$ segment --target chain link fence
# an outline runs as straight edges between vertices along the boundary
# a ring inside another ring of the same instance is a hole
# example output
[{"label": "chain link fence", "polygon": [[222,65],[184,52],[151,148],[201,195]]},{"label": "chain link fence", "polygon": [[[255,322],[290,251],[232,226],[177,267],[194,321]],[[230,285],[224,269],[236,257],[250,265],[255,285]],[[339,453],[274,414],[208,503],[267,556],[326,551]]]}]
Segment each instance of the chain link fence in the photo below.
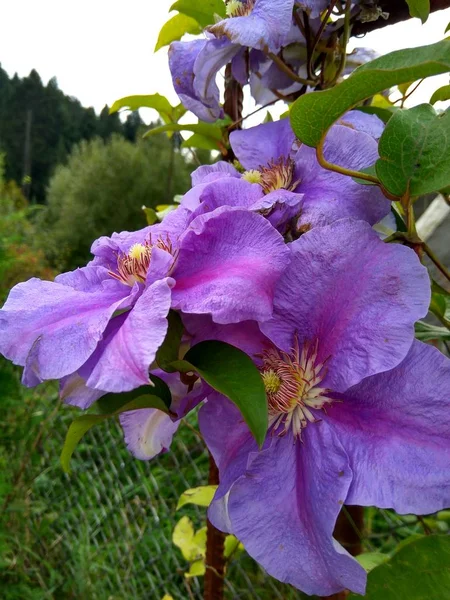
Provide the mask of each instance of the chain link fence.
[{"label": "chain link fence", "polygon": [[[196,529],[205,525],[206,509],[189,504],[176,512],[177,500],[184,490],[207,483],[208,459],[201,440],[189,426],[181,425],[170,452],[150,462],[136,461],[125,448],[120,427],[116,421],[108,421],[90,431],[77,447],[71,463],[72,474],[64,474],[58,461],[66,431],[75,413],[73,409],[59,405],[55,388],[50,384],[29,392],[15,385],[13,393],[4,384],[0,393],[0,414],[5,431],[0,448],[0,465],[3,475],[0,486],[3,498],[2,525],[0,529],[0,551],[1,557],[0,596],[6,600],[80,599],[105,600],[161,600],[167,594],[175,600],[202,599],[202,578],[186,579],[184,575],[189,566],[172,542],[172,533],[175,525],[183,515],[190,516]],[[289,586],[281,584],[268,575],[244,552],[235,556],[228,566],[225,587],[227,600],[292,600],[306,597]],[[389,551],[402,539],[423,532],[423,527],[444,532],[449,528],[444,521],[422,521],[414,517],[401,517],[390,511],[366,510],[366,530],[361,535],[365,550]]]}]

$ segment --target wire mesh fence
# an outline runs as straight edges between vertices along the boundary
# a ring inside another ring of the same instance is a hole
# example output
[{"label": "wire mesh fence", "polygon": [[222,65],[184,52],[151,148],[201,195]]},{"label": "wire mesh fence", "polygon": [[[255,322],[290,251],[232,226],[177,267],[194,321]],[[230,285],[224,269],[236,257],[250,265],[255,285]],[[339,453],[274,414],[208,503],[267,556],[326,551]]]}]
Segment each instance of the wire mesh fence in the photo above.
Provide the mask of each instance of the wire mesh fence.
[{"label": "wire mesh fence", "polygon": [[[167,594],[175,600],[202,599],[202,578],[185,578],[189,566],[172,542],[172,531],[180,517],[188,514],[197,529],[205,524],[207,510],[190,504],[176,512],[177,500],[184,490],[207,483],[208,459],[202,442],[188,426],[181,426],[170,452],[150,462],[136,461],[126,450],[119,425],[114,421],[108,421],[90,431],[80,443],[72,460],[72,474],[64,475],[59,462],[59,455],[68,426],[74,415],[73,409],[58,405],[55,388],[47,385],[43,389],[27,393],[2,413],[5,428],[0,457],[3,477],[0,481],[4,507],[0,537],[1,562],[0,595],[8,599],[32,600],[69,598],[101,600],[161,600]],[[390,511],[367,509],[364,532],[359,532],[365,550],[386,552],[407,537],[429,530],[446,532],[449,528],[445,519],[430,518],[425,520],[412,516],[401,517]],[[228,566],[225,584],[226,599],[247,600],[291,600],[305,597],[301,593],[272,579],[244,552],[235,556]],[[4,385],[1,397],[10,393]]]}]

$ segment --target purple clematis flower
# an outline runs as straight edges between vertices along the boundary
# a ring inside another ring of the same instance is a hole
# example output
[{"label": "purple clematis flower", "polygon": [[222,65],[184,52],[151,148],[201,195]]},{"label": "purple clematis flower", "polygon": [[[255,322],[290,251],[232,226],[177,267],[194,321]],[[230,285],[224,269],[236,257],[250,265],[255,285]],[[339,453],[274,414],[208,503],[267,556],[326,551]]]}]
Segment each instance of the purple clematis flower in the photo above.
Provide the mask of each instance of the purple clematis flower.
[{"label": "purple clematis flower", "polygon": [[216,77],[221,68],[231,62],[233,75],[243,84],[248,80],[247,60],[245,54],[246,48],[266,51],[277,52],[288,40],[291,29],[294,0],[230,0],[227,4],[227,17],[209,28],[206,39],[172,43],[169,50],[169,62],[174,88],[184,106],[193,112],[202,120],[211,122],[224,116],[220,103],[220,93],[216,81]]},{"label": "purple clematis flower", "polygon": [[[280,234],[261,216],[240,208],[221,207],[192,221],[188,227],[186,218],[189,213],[182,208],[170,214],[163,223],[132,233],[126,232],[97,240],[93,245],[94,260],[82,269],[60,275],[52,282],[31,279],[14,287],[0,313],[0,352],[16,364],[24,366],[23,383],[32,387],[47,379],[59,379],[77,374],[89,389],[104,392],[123,392],[149,383],[149,368],[167,332],[167,315],[170,308],[200,314],[210,314],[217,323],[229,323],[247,319],[264,320],[272,316],[274,285],[286,266],[289,253]],[[79,402],[89,402],[89,395]]]},{"label": "purple clematis flower", "polygon": [[256,329],[254,322],[228,327],[213,325],[212,330],[194,315],[186,324],[201,340],[211,336],[233,343],[252,355],[259,368],[266,387],[269,409],[269,430],[264,447],[260,452],[235,406],[217,392],[210,395],[199,416],[201,430],[220,470],[220,484],[208,514],[216,528],[235,534],[249,552],[271,575],[310,594],[327,596],[346,588],[364,594],[366,571],[332,538],[336,519],[343,503],[395,508],[398,512],[432,512],[450,505],[450,415],[449,406],[450,362],[435,349],[414,341],[414,322],[427,313],[430,293],[428,275],[410,248],[383,244],[367,223],[346,218],[330,225],[314,229],[289,245],[292,261],[278,283],[274,301],[274,317]]},{"label": "purple clematis flower", "polygon": [[[282,231],[294,216],[299,216],[297,226],[300,231],[327,224],[344,217],[352,217],[364,220],[373,225],[390,213],[390,203],[376,186],[362,186],[346,176],[326,170],[318,164],[314,149],[303,145],[298,146],[288,119],[275,122],[263,124],[250,129],[232,132],[230,136],[231,145],[238,159],[246,171],[242,174],[229,164],[220,162],[213,165],[200,167],[192,175],[193,187],[186,195],[180,204],[188,210],[206,210],[208,206],[214,207],[218,205],[218,195],[222,198],[222,203],[232,205],[236,203],[272,216],[272,223]],[[377,140],[381,135],[384,125],[378,117],[357,111],[351,111],[344,116],[339,123],[333,126],[328,134],[325,146],[325,156],[329,160],[347,168],[358,170],[374,164],[378,157]],[[253,184],[252,189],[244,186],[242,180]],[[230,190],[229,202],[226,197],[227,185]],[[203,204],[203,209],[195,208]],[[237,178],[242,179],[238,185]]]}]

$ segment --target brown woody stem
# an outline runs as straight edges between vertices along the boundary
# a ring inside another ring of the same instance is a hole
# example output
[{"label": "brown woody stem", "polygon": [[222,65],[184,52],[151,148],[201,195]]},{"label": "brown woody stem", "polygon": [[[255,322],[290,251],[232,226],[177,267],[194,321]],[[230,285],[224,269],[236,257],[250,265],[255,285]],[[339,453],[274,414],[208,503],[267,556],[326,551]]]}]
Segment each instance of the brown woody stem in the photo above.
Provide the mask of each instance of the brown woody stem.
[{"label": "brown woody stem", "polygon": [[[204,600],[223,600],[224,594],[224,579],[225,567],[224,546],[225,534],[215,528],[209,520],[207,522],[206,561],[205,559],[206,571],[204,579]],[[208,482],[211,486],[219,484],[219,472],[211,453],[209,459],[209,475]]]}]

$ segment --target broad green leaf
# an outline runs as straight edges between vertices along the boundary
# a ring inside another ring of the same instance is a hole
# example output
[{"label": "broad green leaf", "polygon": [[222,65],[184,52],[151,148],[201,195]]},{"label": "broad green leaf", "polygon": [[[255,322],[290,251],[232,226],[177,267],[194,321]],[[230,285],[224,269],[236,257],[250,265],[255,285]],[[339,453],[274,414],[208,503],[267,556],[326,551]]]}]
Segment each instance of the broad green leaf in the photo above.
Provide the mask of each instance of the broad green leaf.
[{"label": "broad green leaf", "polygon": [[180,40],[186,32],[193,35],[201,33],[202,29],[196,20],[184,14],[180,13],[170,19],[165,23],[160,31],[154,52],[174,41]]},{"label": "broad green leaf", "polygon": [[[450,536],[438,535],[430,535],[411,542],[394,554],[390,560],[373,569],[368,575],[368,581],[365,600],[441,600],[448,597],[450,586]],[[350,594],[347,600],[359,600],[361,596],[354,594]]]},{"label": "broad green leaf", "polygon": [[419,340],[426,342],[426,341],[437,340],[443,340],[450,341],[450,330],[444,327],[435,326],[422,321],[418,321],[415,325],[415,337]]},{"label": "broad green leaf", "polygon": [[169,122],[173,119],[171,117],[173,108],[167,98],[157,93],[156,94],[146,95],[140,95],[128,96],[120,99],[115,102],[110,109],[110,114],[112,114],[123,108],[125,108],[134,111],[140,108],[151,108],[156,110],[161,115],[166,117]]},{"label": "broad green leaf", "polygon": [[172,362],[178,360],[179,350],[184,328],[179,314],[172,310],[170,310],[167,318],[168,320],[168,328],[166,336],[162,344],[159,348],[156,354],[156,362],[160,368],[168,372],[173,372],[177,370],[170,366]]},{"label": "broad green leaf", "polygon": [[367,552],[369,553],[364,553],[356,557],[356,558],[363,568],[368,572],[383,563],[389,560],[390,556],[379,552]]},{"label": "broad green leaf", "polygon": [[[127,411],[136,410],[146,408],[156,408],[167,413],[167,408],[164,402],[158,397],[147,394],[135,398],[120,407],[120,408],[109,414],[101,414],[97,415],[86,414],[79,417],[72,422],[67,432],[60,458],[61,464],[63,469],[66,473],[70,473],[70,460],[77,445],[84,435],[94,426],[111,417]],[[120,396],[118,394],[113,396]]]},{"label": "broad green leaf", "polygon": [[216,485],[208,485],[189,489],[184,492],[180,497],[177,505],[176,510],[189,503],[205,507],[209,506],[214,496],[216,490],[218,486]]},{"label": "broad green leaf", "polygon": [[215,14],[225,18],[225,4],[223,0],[178,0],[171,6],[170,11],[176,10],[196,20],[203,28],[209,25],[214,24],[215,20]]},{"label": "broad green leaf", "polygon": [[215,125],[206,123],[186,124],[170,123],[148,130],[144,135],[144,137],[149,137],[163,132],[184,131],[190,131],[222,142],[222,132],[220,128]]},{"label": "broad green leaf", "polygon": [[191,348],[186,354],[183,361],[178,361],[173,366],[180,370],[188,371],[195,371],[212,387],[229,398],[238,408],[260,447],[263,442],[268,428],[268,408],[264,385],[258,369],[249,356],[237,348],[227,343],[216,341],[203,341]]},{"label": "broad green leaf", "polygon": [[420,18],[421,22],[424,23],[427,21],[430,11],[430,0],[406,0],[407,4],[408,4],[409,10],[411,17],[415,17]]},{"label": "broad green leaf", "polygon": [[445,85],[434,92],[430,100],[430,103],[434,105],[436,102],[441,101],[445,101],[450,99],[450,85]]},{"label": "broad green leaf", "polygon": [[387,124],[379,142],[379,152],[380,158],[376,164],[376,173],[383,185],[391,194],[401,198],[407,192],[412,196],[418,196],[438,190],[450,184],[450,110],[439,114],[429,104],[423,104],[413,108],[396,112]]},{"label": "broad green leaf", "polygon": [[329,128],[346,112],[377,93],[396,85],[450,71],[450,40],[444,40],[432,45],[396,51],[385,55],[358,68],[343,82],[331,89],[304,95],[297,99],[290,111],[292,128],[299,139],[308,146],[317,147]]},{"label": "broad green leaf", "polygon": [[195,133],[181,144],[181,148],[198,148],[208,150],[218,150],[218,141],[214,138],[209,137],[199,134]]}]

